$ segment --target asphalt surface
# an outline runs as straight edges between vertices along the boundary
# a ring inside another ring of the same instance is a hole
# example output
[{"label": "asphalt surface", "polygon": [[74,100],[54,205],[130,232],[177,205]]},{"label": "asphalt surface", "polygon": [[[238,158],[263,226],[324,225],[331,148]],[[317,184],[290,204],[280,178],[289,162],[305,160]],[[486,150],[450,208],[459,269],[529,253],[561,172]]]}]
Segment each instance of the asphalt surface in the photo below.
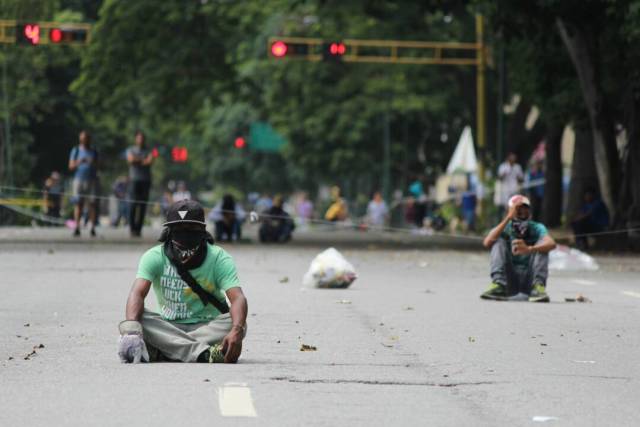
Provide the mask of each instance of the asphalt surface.
[{"label": "asphalt surface", "polygon": [[[639,258],[628,256],[598,257],[600,271],[552,271],[549,286],[552,303],[490,302],[477,298],[488,284],[486,252],[436,247],[400,249],[366,241],[362,244],[338,238],[306,244],[267,247],[251,243],[224,246],[234,256],[249,304],[249,328],[240,364],[228,365],[162,363],[134,365],[120,365],[116,354],[117,324],[123,318],[126,297],[135,274],[138,258],[153,239],[132,242],[114,233],[98,238],[66,239],[66,230],[38,232],[0,229],[0,413],[1,426],[168,426],[255,425],[266,426],[385,425],[492,426],[549,425],[592,426],[637,426],[640,383],[638,311],[640,307]],[[359,277],[349,290],[303,289],[301,280],[315,254],[333,242],[357,268]],[[591,303],[564,302],[579,293],[591,299]],[[316,347],[316,351],[300,351],[302,343]]]}]

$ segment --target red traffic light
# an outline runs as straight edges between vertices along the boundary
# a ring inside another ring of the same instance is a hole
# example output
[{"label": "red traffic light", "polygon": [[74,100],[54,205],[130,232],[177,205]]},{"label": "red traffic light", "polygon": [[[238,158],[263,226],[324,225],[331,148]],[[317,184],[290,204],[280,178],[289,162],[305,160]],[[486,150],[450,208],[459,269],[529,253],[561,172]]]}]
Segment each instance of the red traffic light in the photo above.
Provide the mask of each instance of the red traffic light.
[{"label": "red traffic light", "polygon": [[287,44],[282,41],[275,41],[271,46],[271,52],[274,57],[278,57],[279,58],[284,57],[287,53],[288,49]]},{"label": "red traffic light", "polygon": [[187,161],[188,159],[188,151],[186,147],[173,147],[171,151],[171,156],[173,161],[177,163],[183,163]]},{"label": "red traffic light", "polygon": [[236,149],[241,149],[245,147],[246,145],[246,140],[242,137],[237,137],[234,142],[234,145]]},{"label": "red traffic light", "polygon": [[40,42],[40,25],[33,23],[26,24],[18,24],[15,31],[17,43],[24,43],[34,45],[38,45]]},{"label": "red traffic light", "polygon": [[344,55],[346,52],[346,46],[342,43],[331,43],[329,46],[329,53],[333,55],[340,56]]},{"label": "red traffic light", "polygon": [[59,43],[61,42],[63,37],[63,33],[61,29],[57,28],[55,28],[50,30],[49,34],[49,38],[52,43]]}]

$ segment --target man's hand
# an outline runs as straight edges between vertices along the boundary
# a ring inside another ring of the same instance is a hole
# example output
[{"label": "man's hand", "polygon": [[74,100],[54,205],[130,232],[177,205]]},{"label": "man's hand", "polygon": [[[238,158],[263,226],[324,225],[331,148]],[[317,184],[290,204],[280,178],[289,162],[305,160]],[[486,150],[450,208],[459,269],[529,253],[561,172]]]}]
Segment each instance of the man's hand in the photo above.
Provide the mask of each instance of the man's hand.
[{"label": "man's hand", "polygon": [[136,321],[124,321],[120,323],[119,328],[121,335],[119,339],[118,350],[118,354],[122,363],[132,363],[149,362],[149,354],[148,352],[142,336],[142,325]]},{"label": "man's hand", "polygon": [[512,241],[512,251],[513,255],[526,255],[531,253],[532,252],[532,248],[526,244],[524,240],[520,239],[516,239]]},{"label": "man's hand", "polygon": [[243,332],[239,328],[233,327],[231,331],[226,335],[222,341],[222,350],[225,355],[224,359],[224,363],[236,363],[241,353],[242,349]]}]

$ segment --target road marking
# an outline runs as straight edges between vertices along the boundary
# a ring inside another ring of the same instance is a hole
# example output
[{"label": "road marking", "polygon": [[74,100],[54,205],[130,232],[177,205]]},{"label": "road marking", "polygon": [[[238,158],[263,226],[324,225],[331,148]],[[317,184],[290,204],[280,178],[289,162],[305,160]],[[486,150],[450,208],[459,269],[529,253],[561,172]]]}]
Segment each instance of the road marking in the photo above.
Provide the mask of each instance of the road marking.
[{"label": "road marking", "polygon": [[598,283],[596,282],[591,280],[575,278],[571,280],[573,281],[572,282],[580,285],[589,286],[594,286]]},{"label": "road marking", "polygon": [[555,421],[559,420],[559,418],[554,416],[534,416],[532,419],[533,422],[540,422]]},{"label": "road marking", "polygon": [[626,295],[631,297],[640,298],[640,292],[628,291],[623,291],[622,294]]},{"label": "road marking", "polygon": [[225,385],[218,388],[219,406],[221,415],[227,417],[257,417],[257,415],[251,395],[251,390],[245,383],[225,383]]}]

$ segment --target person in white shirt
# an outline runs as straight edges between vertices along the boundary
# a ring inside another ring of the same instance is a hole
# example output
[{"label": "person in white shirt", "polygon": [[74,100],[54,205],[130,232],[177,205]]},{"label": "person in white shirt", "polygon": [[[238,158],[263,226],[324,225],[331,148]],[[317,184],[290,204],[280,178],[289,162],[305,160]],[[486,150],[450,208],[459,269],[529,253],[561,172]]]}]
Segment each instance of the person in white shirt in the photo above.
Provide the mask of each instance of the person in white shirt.
[{"label": "person in white shirt", "polygon": [[376,226],[380,227],[385,225],[388,218],[389,212],[388,208],[385,201],[383,199],[381,194],[378,190],[373,196],[367,207],[367,220],[368,224],[372,226]]},{"label": "person in white shirt", "polygon": [[506,211],[508,202],[511,197],[519,192],[520,187],[524,179],[524,174],[522,168],[517,162],[517,155],[513,152],[509,152],[506,161],[501,164],[498,169],[498,182],[499,184],[494,196],[494,201],[498,209],[498,215],[501,219]]}]

